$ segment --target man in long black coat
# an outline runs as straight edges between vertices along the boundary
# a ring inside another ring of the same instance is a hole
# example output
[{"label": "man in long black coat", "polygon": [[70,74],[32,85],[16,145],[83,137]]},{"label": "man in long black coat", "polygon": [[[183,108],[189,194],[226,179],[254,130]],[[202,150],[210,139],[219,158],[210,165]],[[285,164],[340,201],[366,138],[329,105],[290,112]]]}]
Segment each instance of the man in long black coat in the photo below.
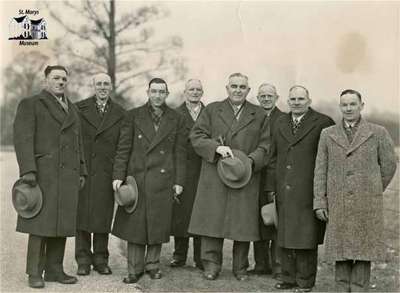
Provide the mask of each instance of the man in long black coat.
[{"label": "man in long black coat", "polygon": [[[179,267],[185,265],[186,261],[189,244],[189,238],[193,236],[193,249],[195,266],[202,269],[200,250],[201,244],[200,237],[188,233],[188,228],[192,211],[201,169],[201,158],[194,150],[188,136],[187,141],[186,179],[185,177],[184,191],[180,197],[180,203],[175,202],[173,208],[172,229],[172,233],[174,240],[175,249],[173,254],[173,258],[170,264],[171,267]],[[191,79],[187,81],[184,92],[185,101],[177,110],[185,118],[185,126],[188,134],[199,116],[204,107],[200,100],[203,95],[203,88],[200,80],[195,79]]]},{"label": "man in long black coat", "polygon": [[[276,279],[280,273],[280,262],[278,254],[279,249],[276,243],[276,228],[273,226],[265,226],[260,215],[260,241],[253,242],[255,266],[248,273],[260,275],[272,273]],[[268,116],[270,129],[273,129],[276,121],[284,113],[275,105],[279,97],[276,90],[275,86],[267,83],[264,83],[259,86],[257,98],[261,106],[266,112]],[[259,200],[260,204],[260,208],[272,200],[264,191],[265,186],[266,168],[265,166],[261,172],[260,187],[260,195]],[[265,164],[266,166],[270,160],[270,156],[267,156]]]},{"label": "man in long black coat", "polygon": [[313,182],[315,162],[320,134],[323,129],[335,123],[331,118],[310,108],[311,101],[308,90],[304,86],[295,85],[289,91],[288,104],[291,112],[283,115],[276,122],[273,131],[273,138],[271,163],[267,165],[266,190],[276,193],[278,217],[278,244],[281,249],[280,253],[282,270],[281,278],[282,282],[276,284],[276,288],[285,290],[295,288],[299,291],[310,292],[314,286],[317,270],[317,246],[323,242],[325,227],[324,223],[316,218],[313,211]]},{"label": "man in long black coat", "polygon": [[75,245],[75,257],[78,264],[78,275],[88,275],[92,264],[96,271],[102,274],[112,274],[111,270],[108,265],[108,242],[114,207],[114,195],[112,187],[112,173],[113,163],[119,136],[120,128],[124,115],[124,110],[110,98],[111,87],[111,79],[105,72],[93,76],[93,84],[95,91],[95,95],[76,104],[79,110],[82,128],[85,157],[89,175],[86,183],[80,194],[78,206],[77,229]]},{"label": "man in long black coat", "polygon": [[43,205],[40,211],[35,217],[27,219],[19,216],[17,223],[17,231],[29,234],[27,257],[26,272],[29,276],[29,286],[33,288],[44,288],[43,272],[45,281],[72,284],[77,282],[77,277],[66,275],[63,269],[63,261],[66,241],[66,237],[75,236],[76,226],[76,218],[79,190],[84,184],[86,173],[81,136],[81,128],[77,109],[64,94],[68,79],[68,71],[62,66],[57,65],[45,67],[46,89],[36,95],[23,99],[18,106],[14,124],[14,145],[19,167],[20,176],[24,182],[32,186],[38,185],[42,191],[43,197]]}]

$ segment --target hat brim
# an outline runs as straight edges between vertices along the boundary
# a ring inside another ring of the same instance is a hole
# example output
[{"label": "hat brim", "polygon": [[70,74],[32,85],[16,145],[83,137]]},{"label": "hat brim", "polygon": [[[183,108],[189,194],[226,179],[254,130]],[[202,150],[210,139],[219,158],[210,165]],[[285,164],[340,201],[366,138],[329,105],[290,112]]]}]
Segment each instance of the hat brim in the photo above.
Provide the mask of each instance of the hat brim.
[{"label": "hat brim", "polygon": [[[22,179],[18,179],[14,184],[12,190],[12,201],[14,208],[20,217],[27,219],[30,219],[36,216],[41,211],[43,203],[43,197],[42,192],[38,184],[34,187],[29,186],[28,184],[23,182]],[[17,205],[16,200],[17,191],[16,187],[23,185],[24,185],[28,188],[34,192],[38,193],[38,201],[32,210],[20,210]]]},{"label": "hat brim", "polygon": [[127,176],[126,183],[127,184],[131,186],[133,188],[134,192],[137,196],[137,197],[133,204],[128,206],[123,206],[123,205],[120,200],[119,196],[119,192],[117,191],[113,194],[115,194],[115,199],[118,205],[123,207],[126,212],[129,213],[133,213],[135,210],[137,206],[139,199],[138,187],[136,181],[133,176]]},{"label": "hat brim", "polygon": [[278,218],[277,214],[275,201],[265,205],[261,208],[261,216],[263,220],[264,225],[268,226],[272,226],[273,224],[277,229],[278,223]]},{"label": "hat brim", "polygon": [[217,171],[220,178],[223,183],[227,186],[234,189],[239,189],[247,185],[251,178],[252,172],[251,160],[250,159],[245,153],[239,150],[233,149],[232,151],[234,156],[240,159],[243,163],[245,167],[245,175],[241,180],[237,181],[233,181],[226,178],[223,173],[221,165],[221,160],[223,160],[224,159],[220,159],[217,164]]}]

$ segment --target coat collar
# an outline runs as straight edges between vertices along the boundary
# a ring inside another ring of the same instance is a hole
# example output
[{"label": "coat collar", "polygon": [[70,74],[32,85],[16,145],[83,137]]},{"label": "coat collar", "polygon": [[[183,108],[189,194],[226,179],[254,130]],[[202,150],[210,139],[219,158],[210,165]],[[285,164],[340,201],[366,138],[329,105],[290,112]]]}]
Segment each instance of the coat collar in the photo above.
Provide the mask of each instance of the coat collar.
[{"label": "coat collar", "polygon": [[232,131],[232,135],[238,132],[249,124],[254,118],[256,110],[251,105],[247,100],[245,101],[238,120],[236,124],[233,110],[228,98],[221,102],[219,109],[218,108],[219,115],[225,124],[228,129]]},{"label": "coat collar", "polygon": [[[190,113],[186,105],[186,103],[185,101],[182,105],[177,108],[177,112],[178,110],[186,119],[186,121],[191,121],[193,125],[195,122],[190,114]],[[204,105],[201,101],[200,103],[201,107],[199,116],[203,110],[205,106]]]},{"label": "coat collar", "polygon": [[66,100],[68,104],[68,113],[66,113],[60,104],[56,101],[54,96],[46,90],[42,90],[42,91],[39,98],[49,110],[49,112],[61,126],[62,130],[67,128],[73,124],[76,120],[76,116],[74,110],[73,104],[70,102],[68,98],[66,98]]},{"label": "coat collar", "polygon": [[370,128],[367,122],[361,117],[358,127],[357,131],[351,144],[349,142],[344,129],[343,120],[334,127],[334,131],[332,131],[329,135],[335,142],[346,150],[346,154],[349,154],[355,150],[367,140],[373,133]]},{"label": "coat collar", "polygon": [[292,118],[291,113],[289,113],[284,117],[286,118],[280,120],[280,124],[279,127],[280,131],[285,138],[289,143],[293,145],[295,144],[305,137],[316,125],[314,122],[318,119],[318,117],[315,112],[312,108],[309,108],[308,112],[307,113],[302,119],[303,119],[301,127],[300,127],[295,135],[293,135],[290,121]]},{"label": "coat collar", "polygon": [[[168,107],[166,107],[163,115],[160,122],[160,125],[146,152],[148,152],[154,148],[157,145],[164,139],[168,136],[175,126],[174,122],[172,121],[176,119],[174,114],[174,110],[173,110]],[[151,125],[154,129],[153,125],[153,121]]]}]

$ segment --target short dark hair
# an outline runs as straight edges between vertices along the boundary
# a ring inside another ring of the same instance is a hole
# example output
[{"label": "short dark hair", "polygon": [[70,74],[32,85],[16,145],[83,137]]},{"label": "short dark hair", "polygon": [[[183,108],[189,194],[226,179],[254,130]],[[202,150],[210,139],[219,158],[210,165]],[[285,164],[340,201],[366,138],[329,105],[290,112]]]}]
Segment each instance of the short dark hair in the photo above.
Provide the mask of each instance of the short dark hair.
[{"label": "short dark hair", "polygon": [[65,71],[68,76],[69,74],[69,73],[65,67],[60,65],[56,65],[52,66],[47,66],[44,71],[45,77],[47,77],[53,69],[54,70],[61,70]]},{"label": "short dark hair", "polygon": [[151,85],[151,84],[155,83],[160,84],[165,84],[166,86],[166,91],[169,92],[168,90],[168,86],[165,80],[160,78],[154,78],[152,79],[151,79],[148,85],[148,89],[150,89]]},{"label": "short dark hair", "polygon": [[356,95],[359,99],[360,102],[362,102],[362,98],[361,94],[357,91],[352,89],[345,89],[347,90],[343,90],[340,95],[340,97],[341,97],[347,94],[352,94]]}]

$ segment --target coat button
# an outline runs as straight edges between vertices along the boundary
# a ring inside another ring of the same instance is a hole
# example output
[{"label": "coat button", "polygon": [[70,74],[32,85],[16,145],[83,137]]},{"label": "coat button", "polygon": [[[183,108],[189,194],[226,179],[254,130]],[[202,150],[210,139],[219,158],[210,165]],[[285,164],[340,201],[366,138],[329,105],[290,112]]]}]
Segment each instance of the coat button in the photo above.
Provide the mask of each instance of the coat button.
[{"label": "coat button", "polygon": [[60,168],[64,168],[64,164],[62,162],[60,165]]},{"label": "coat button", "polygon": [[352,171],[347,171],[346,175],[349,176],[354,175],[354,172]]},{"label": "coat button", "polygon": [[289,171],[291,169],[291,165],[287,165],[286,167]]},{"label": "coat button", "polygon": [[161,173],[165,173],[166,172],[165,169],[161,169],[160,172]]},{"label": "coat button", "polygon": [[286,189],[289,190],[291,189],[291,186],[290,185],[286,185]]},{"label": "coat button", "polygon": [[93,158],[97,156],[96,155],[94,152],[92,155]]},{"label": "coat button", "polygon": [[139,133],[138,138],[141,139],[142,137],[141,133],[140,135]]},{"label": "coat button", "polygon": [[165,154],[165,151],[164,150],[160,150],[160,154],[163,154],[161,155]]},{"label": "coat button", "polygon": [[348,195],[353,195],[354,194],[353,191],[349,190],[351,191],[348,191]]}]

